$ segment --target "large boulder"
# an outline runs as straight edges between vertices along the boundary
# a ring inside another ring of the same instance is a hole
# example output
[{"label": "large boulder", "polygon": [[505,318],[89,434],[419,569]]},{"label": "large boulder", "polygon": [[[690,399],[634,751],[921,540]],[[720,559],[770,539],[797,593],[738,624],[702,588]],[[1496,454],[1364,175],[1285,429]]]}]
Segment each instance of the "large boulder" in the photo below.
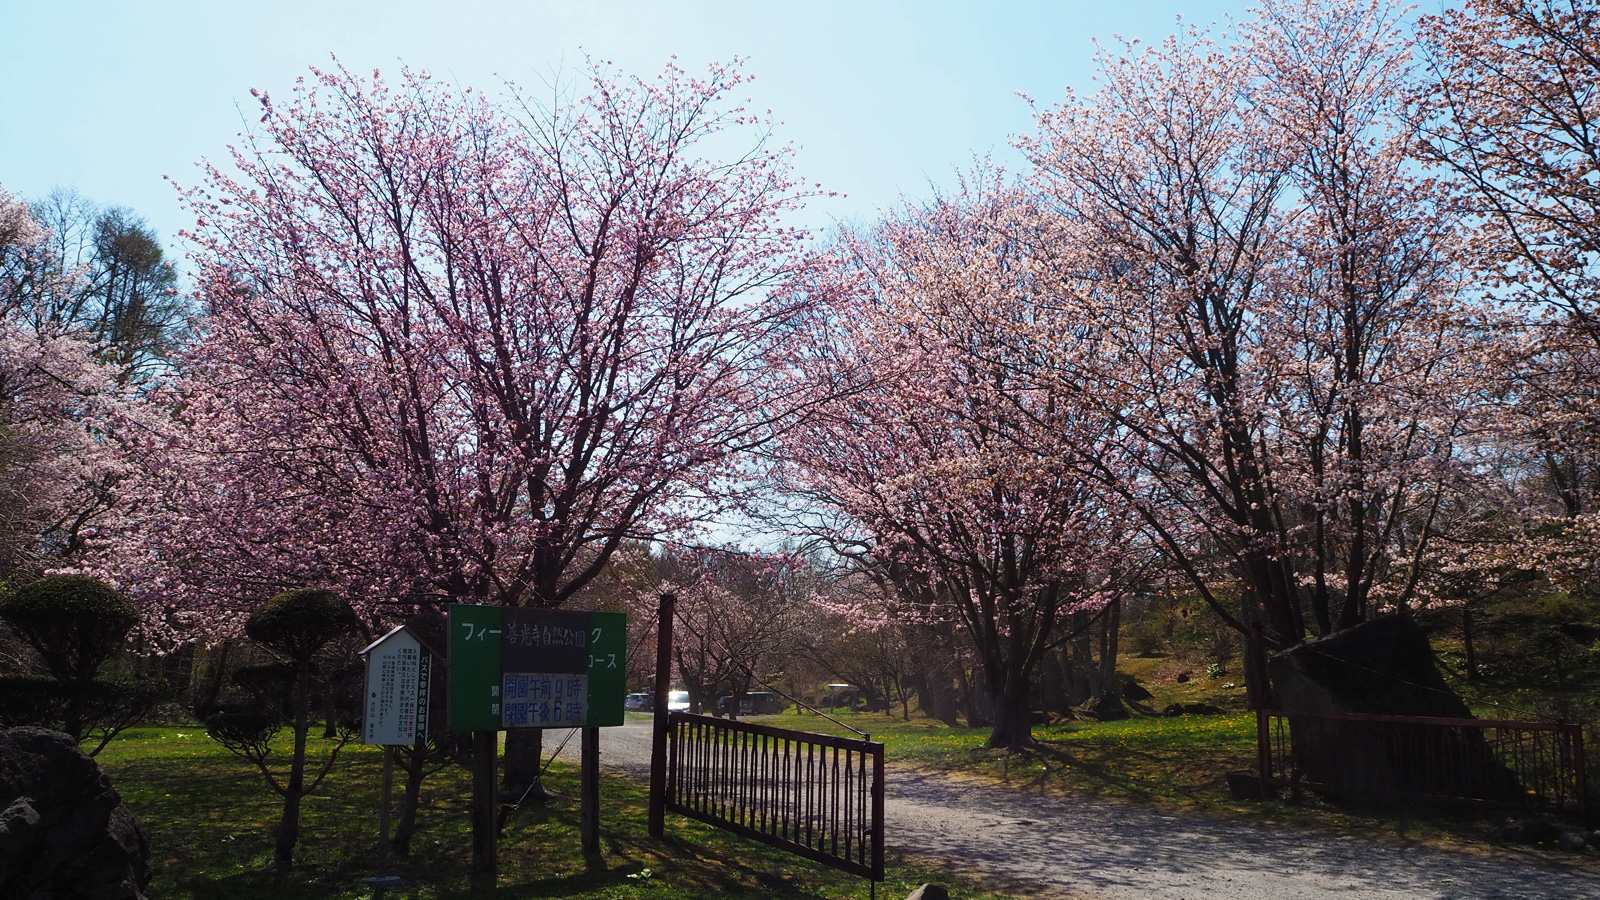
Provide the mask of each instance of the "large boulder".
[{"label": "large boulder", "polygon": [[143,891],[150,879],[148,839],[99,766],[64,733],[33,727],[23,727],[0,731],[0,896],[34,900],[144,900]]},{"label": "large boulder", "polygon": [[1409,617],[1391,616],[1365,622],[1322,638],[1311,640],[1272,657],[1269,662],[1274,708],[1298,712],[1328,712],[1463,718],[1472,717],[1467,705],[1449,687],[1438,670],[1426,634]]},{"label": "large boulder", "polygon": [[[1417,794],[1505,801],[1523,798],[1515,776],[1495,758],[1480,730],[1433,724],[1353,721],[1334,718],[1289,717],[1297,772],[1306,781],[1349,793],[1376,795]],[[1427,637],[1410,618],[1395,616],[1376,619],[1300,645],[1274,656],[1269,662],[1274,707],[1290,713],[1351,714],[1459,719],[1474,718],[1463,700],[1450,689],[1437,668]]]}]

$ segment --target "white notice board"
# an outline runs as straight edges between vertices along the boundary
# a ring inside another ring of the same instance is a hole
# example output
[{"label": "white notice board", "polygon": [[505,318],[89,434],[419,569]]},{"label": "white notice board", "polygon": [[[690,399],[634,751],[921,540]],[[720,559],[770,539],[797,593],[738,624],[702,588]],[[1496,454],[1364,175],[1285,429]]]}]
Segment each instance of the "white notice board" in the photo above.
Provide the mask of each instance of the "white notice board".
[{"label": "white notice board", "polygon": [[418,640],[402,625],[361,651],[366,658],[365,710],[362,743],[381,745],[408,745],[415,742],[419,733],[425,733],[428,703],[429,657]]}]

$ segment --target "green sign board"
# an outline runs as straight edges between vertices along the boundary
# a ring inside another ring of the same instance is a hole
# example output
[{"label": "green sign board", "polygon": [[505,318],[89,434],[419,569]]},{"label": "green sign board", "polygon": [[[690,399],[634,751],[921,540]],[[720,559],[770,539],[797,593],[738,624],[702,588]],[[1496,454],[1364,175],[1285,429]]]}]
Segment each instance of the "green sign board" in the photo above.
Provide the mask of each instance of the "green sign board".
[{"label": "green sign board", "polygon": [[499,729],[614,726],[623,724],[625,614],[490,606],[452,605],[449,611],[450,651],[450,690],[449,723],[452,731],[482,731]]}]

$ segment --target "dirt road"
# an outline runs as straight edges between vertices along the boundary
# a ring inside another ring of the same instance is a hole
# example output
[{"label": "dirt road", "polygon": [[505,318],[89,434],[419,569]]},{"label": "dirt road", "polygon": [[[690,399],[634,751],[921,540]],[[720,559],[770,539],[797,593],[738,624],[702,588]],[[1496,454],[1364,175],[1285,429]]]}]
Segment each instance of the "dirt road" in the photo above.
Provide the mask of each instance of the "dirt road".
[{"label": "dirt road", "polygon": [[[982,873],[1017,892],[1043,897],[1107,900],[1399,900],[1600,900],[1600,864],[1579,858],[1503,849],[1479,853],[1281,830],[1246,822],[1165,813],[1140,806],[1033,793],[915,772],[896,772],[891,766],[887,780],[887,840],[891,846],[959,872]],[[647,721],[601,731],[602,766],[640,780],[648,777],[650,730]],[[576,764],[578,740],[570,741],[563,757]],[[558,744],[564,734],[549,735]]]}]

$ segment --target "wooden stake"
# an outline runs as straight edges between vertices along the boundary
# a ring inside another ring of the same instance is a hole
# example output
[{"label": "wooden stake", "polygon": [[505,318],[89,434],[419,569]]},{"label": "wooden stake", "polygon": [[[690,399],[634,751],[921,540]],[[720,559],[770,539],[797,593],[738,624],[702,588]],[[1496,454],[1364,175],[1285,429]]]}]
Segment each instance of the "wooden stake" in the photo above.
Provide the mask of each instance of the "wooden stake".
[{"label": "wooden stake", "polygon": [[599,852],[599,756],[598,737],[600,729],[596,727],[581,728],[581,835],[582,851],[587,855]]},{"label": "wooden stake", "polygon": [[672,637],[676,598],[674,594],[664,592],[659,599],[657,663],[655,687],[650,788],[647,830],[652,837],[663,836],[667,777],[666,764],[668,702],[671,680]]}]

